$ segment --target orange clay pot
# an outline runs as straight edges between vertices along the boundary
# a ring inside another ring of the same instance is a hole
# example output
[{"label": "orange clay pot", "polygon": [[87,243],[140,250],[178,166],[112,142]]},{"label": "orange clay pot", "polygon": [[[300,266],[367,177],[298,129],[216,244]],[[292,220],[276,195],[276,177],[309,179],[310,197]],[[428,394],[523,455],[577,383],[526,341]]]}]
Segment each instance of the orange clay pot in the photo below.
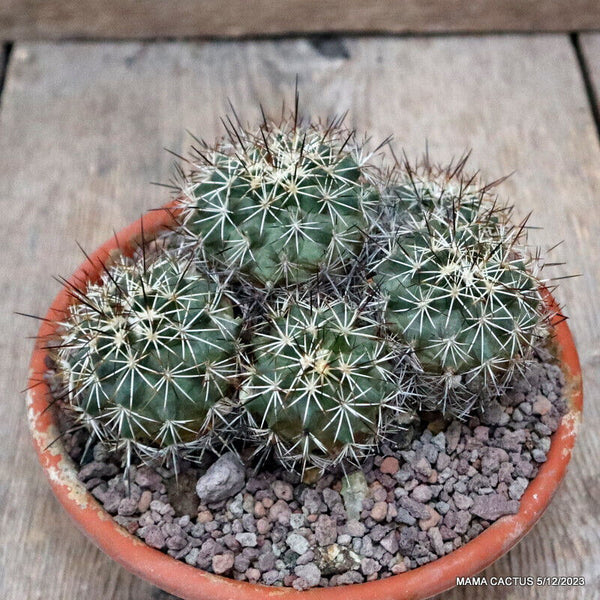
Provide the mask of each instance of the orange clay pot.
[{"label": "orange clay pot", "polygon": [[[55,321],[60,318],[72,300],[68,287],[64,287],[54,300],[41,326],[29,369],[29,390],[27,394],[28,418],[39,460],[56,496],[81,530],[107,554],[130,571],[159,587],[186,600],[263,600],[270,597],[280,600],[297,600],[301,595],[303,600],[403,600],[427,598],[455,586],[457,577],[471,576],[483,570],[513,547],[532,527],[546,508],[565,474],[571,455],[581,417],[583,397],[580,364],[571,334],[565,321],[556,317],[555,326],[557,354],[565,374],[568,409],[552,439],[551,447],[545,462],[523,496],[518,514],[503,517],[467,544],[440,559],[402,574],[372,582],[332,588],[316,588],[302,592],[290,588],[270,587],[252,584],[214,575],[188,565],[150,547],[118,525],[78,480],[76,469],[59,440],[54,443],[59,434],[53,409],[48,411],[49,389],[42,379],[46,368],[44,342],[55,330]],[[104,264],[116,252],[130,253],[142,239],[150,239],[159,231],[174,224],[176,210],[171,203],[128,226],[105,243],[83,263],[69,280],[69,284],[82,288],[89,280],[97,280]],[[546,301],[551,308],[558,308],[552,296],[546,291]]]}]

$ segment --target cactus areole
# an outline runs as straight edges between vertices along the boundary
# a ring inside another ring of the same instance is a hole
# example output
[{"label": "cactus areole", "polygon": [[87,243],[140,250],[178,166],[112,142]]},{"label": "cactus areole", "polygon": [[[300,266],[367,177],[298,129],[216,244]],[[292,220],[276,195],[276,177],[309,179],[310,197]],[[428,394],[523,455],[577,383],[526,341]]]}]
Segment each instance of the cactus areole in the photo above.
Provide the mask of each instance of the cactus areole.
[{"label": "cactus areole", "polygon": [[[574,442],[582,401],[580,370],[570,333],[540,274],[543,261],[527,247],[524,224],[512,224],[510,207],[501,204],[490,187],[464,174],[464,160],[443,170],[429,165],[385,164],[338,121],[303,126],[295,117],[278,123],[265,122],[255,133],[233,125],[228,139],[210,147],[197,139],[187,171],[177,170],[174,201],[123,230],[89,257],[58,295],[41,327],[31,365],[29,416],[36,447],[58,498],[98,546],[134,572],[173,593],[188,599],[263,598],[265,588],[207,574],[141,544],[105,515],[79,481],[56,436],[55,415],[48,403],[57,400],[95,440],[120,453],[126,466],[134,459],[153,463],[201,456],[205,452],[241,451],[259,462],[270,458],[302,476],[321,474],[334,465],[358,465],[401,429],[407,413],[427,409],[448,419],[465,417],[499,395],[517,371],[524,371],[536,348],[552,341],[566,377],[570,408],[553,440],[548,459],[525,493],[518,514],[503,518],[469,543],[433,563],[388,579],[346,588],[303,592],[316,598],[426,598],[454,585],[456,576],[474,575],[512,547],[539,518],[564,474]],[[277,596],[296,596],[294,590],[276,589]],[[48,366],[52,368],[53,397],[48,388]]]}]

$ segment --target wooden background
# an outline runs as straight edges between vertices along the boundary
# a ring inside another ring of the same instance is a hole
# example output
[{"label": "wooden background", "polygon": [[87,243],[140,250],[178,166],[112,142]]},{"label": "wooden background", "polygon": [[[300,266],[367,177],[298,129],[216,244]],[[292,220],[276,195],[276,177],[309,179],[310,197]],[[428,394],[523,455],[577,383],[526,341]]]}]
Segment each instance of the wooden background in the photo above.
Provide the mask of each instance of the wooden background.
[{"label": "wooden background", "polygon": [[16,39],[49,38],[102,38],[211,37],[325,32],[434,33],[488,31],[580,31],[600,28],[600,3],[596,0],[226,0],[40,0],[2,0],[0,7],[0,38]]},{"label": "wooden background", "polygon": [[[580,272],[583,276],[562,282],[558,296],[566,305],[583,365],[586,400],[584,422],[567,478],[535,530],[521,544],[485,572],[486,576],[585,576],[586,588],[484,587],[455,589],[441,596],[444,600],[600,599],[600,404],[600,289],[598,258],[600,251],[600,154],[595,101],[600,91],[600,34],[559,34],[411,37],[344,37],[253,41],[91,42],[22,41],[21,37],[66,37],[86,32],[97,36],[107,31],[78,19],[66,20],[67,32],[54,29],[62,17],[52,2],[28,3],[27,15],[15,15],[16,2],[5,0],[0,11],[0,36],[17,41],[5,46],[6,75],[0,103],[0,198],[2,209],[2,253],[0,257],[0,384],[3,394],[0,410],[0,597],[4,600],[65,600],[69,599],[162,600],[172,597],[127,573],[102,554],[75,529],[53,497],[33,454],[25,419],[23,389],[35,324],[13,314],[13,310],[42,314],[59,288],[50,275],[71,273],[82,258],[74,240],[90,250],[143,212],[168,200],[163,190],[147,182],[168,179],[171,159],[162,147],[182,152],[190,141],[183,132],[187,128],[208,139],[222,132],[218,121],[231,97],[243,119],[257,122],[259,101],[273,114],[292,97],[294,77],[299,76],[302,112],[321,117],[349,109],[349,123],[381,140],[393,132],[396,146],[417,157],[428,141],[431,154],[441,162],[472,147],[472,166],[493,179],[516,169],[502,190],[517,206],[520,216],[534,210],[534,241],[545,246],[564,240],[553,256],[569,264],[554,270],[556,277]],[[568,5],[581,8],[566,19],[580,27],[598,26],[598,3],[576,0]],[[564,2],[543,3],[554,16],[550,21],[540,12],[545,29],[559,28]],[[116,29],[113,38],[132,34],[138,25],[128,23]],[[371,20],[386,28],[380,3]],[[473,11],[484,19],[483,2],[473,2]],[[121,2],[123,11],[133,9],[133,2]],[[524,10],[532,10],[532,2],[519,2]],[[504,0],[495,6],[517,5]],[[347,3],[359,11],[359,2]]]}]

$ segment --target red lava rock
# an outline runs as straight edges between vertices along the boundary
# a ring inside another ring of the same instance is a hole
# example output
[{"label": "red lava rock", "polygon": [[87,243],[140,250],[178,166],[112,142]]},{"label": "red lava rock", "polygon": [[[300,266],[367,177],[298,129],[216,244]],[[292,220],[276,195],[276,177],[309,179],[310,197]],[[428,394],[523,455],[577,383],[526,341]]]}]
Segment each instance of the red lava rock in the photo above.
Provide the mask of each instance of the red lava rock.
[{"label": "red lava rock", "polygon": [[399,463],[398,459],[394,457],[388,456],[382,462],[380,467],[380,471],[386,474],[393,475],[398,472],[399,468]]},{"label": "red lava rock", "polygon": [[267,513],[267,511],[263,503],[259,501],[257,501],[254,506],[254,514],[257,518],[261,518],[265,516]]},{"label": "red lava rock", "polygon": [[327,546],[336,542],[337,536],[337,527],[335,518],[325,515],[320,515],[315,526],[315,536],[317,543],[321,546]]},{"label": "red lava rock", "polygon": [[430,516],[428,518],[420,519],[419,522],[419,527],[424,531],[426,531],[433,527],[437,526],[441,520],[441,515],[431,507],[427,506],[428,511]]},{"label": "red lava rock", "polygon": [[[387,500],[387,491],[380,485],[375,486],[375,484],[372,489],[372,496],[374,501],[377,502],[383,502]],[[374,482],[377,483],[379,482]]]},{"label": "red lava rock", "polygon": [[532,410],[534,414],[541,415],[545,415],[551,410],[552,406],[551,402],[544,396],[538,395],[534,403],[533,402]]},{"label": "red lava rock", "polygon": [[197,521],[200,523],[207,523],[212,521],[213,519],[213,515],[210,511],[206,510],[198,513]]},{"label": "red lava rock", "polygon": [[373,507],[371,511],[370,515],[375,521],[380,522],[386,518],[387,514],[387,503],[382,501],[380,502],[376,502]]},{"label": "red lava rock", "polygon": [[148,490],[144,490],[142,493],[140,498],[138,502],[138,511],[141,513],[145,513],[148,509],[152,500],[152,493]]},{"label": "red lava rock", "polygon": [[227,572],[233,568],[234,562],[234,555],[231,553],[224,554],[219,554],[212,557],[212,563],[213,571],[217,574],[223,574]]},{"label": "red lava rock", "polygon": [[159,488],[162,483],[162,478],[160,474],[150,467],[146,466],[142,466],[137,469],[135,479],[135,483],[142,487],[146,487],[154,490]]},{"label": "red lava rock", "polygon": [[259,534],[264,535],[268,533],[271,529],[271,524],[268,519],[264,518],[260,518],[256,523],[256,527]]},{"label": "red lava rock", "polygon": [[291,514],[291,510],[286,502],[282,500],[279,500],[271,506],[269,512],[269,520],[273,522],[277,522],[285,524],[287,521],[289,524],[289,519]]}]

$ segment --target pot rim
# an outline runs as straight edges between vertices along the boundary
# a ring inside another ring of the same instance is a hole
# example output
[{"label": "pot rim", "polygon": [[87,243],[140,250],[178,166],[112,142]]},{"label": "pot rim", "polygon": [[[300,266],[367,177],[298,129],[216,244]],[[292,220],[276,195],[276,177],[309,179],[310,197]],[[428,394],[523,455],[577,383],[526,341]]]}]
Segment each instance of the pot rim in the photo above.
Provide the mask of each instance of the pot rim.
[{"label": "pot rim", "polygon": [[27,399],[27,414],[36,452],[55,495],[83,533],[107,554],[131,572],[159,587],[186,600],[262,600],[266,597],[275,597],[281,600],[298,600],[299,596],[307,600],[363,600],[370,597],[380,600],[413,600],[427,598],[456,586],[456,578],[472,576],[486,568],[519,542],[541,516],[566,473],[581,419],[583,403],[583,393],[580,363],[570,330],[550,292],[544,290],[545,300],[555,316],[553,321],[557,354],[566,379],[565,394],[568,400],[568,409],[552,439],[546,462],[541,465],[538,474],[530,483],[521,499],[519,513],[502,517],[475,538],[442,558],[404,573],[371,582],[327,588],[315,588],[304,591],[242,582],[202,571],[149,546],[117,524],[78,479],[74,464],[64,451],[52,409],[48,410],[49,389],[44,380],[47,352],[44,341],[55,331],[57,319],[72,301],[68,285],[80,289],[91,280],[97,280],[106,262],[117,253],[131,254],[136,246],[175,223],[178,211],[175,200],[161,208],[148,213],[107,240],[81,264],[55,298],[41,324],[30,363]]}]

